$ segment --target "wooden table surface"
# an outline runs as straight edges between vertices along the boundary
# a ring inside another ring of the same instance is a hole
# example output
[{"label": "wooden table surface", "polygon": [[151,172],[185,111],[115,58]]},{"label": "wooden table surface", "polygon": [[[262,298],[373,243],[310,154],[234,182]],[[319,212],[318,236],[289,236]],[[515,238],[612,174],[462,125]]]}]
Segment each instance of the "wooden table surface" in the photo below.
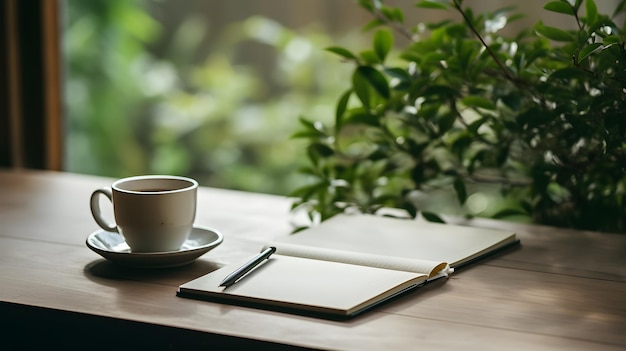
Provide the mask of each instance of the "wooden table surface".
[{"label": "wooden table surface", "polygon": [[257,251],[265,241],[291,232],[290,200],[283,197],[202,187],[199,192],[197,224],[216,228],[224,234],[224,243],[186,267],[148,271],[119,267],[86,248],[85,238],[98,228],[91,216],[88,204],[91,191],[113,182],[108,178],[54,172],[1,170],[0,176],[0,331],[4,344],[13,340],[23,346],[45,345],[68,346],[155,346],[161,348],[221,347],[290,349],[297,348],[372,350],[448,349],[479,350],[605,350],[626,348],[626,235],[586,232],[486,220],[472,221],[472,225],[514,229],[523,243],[519,248],[457,272],[445,282],[432,284],[348,321],[333,321],[176,297],[176,286]]}]

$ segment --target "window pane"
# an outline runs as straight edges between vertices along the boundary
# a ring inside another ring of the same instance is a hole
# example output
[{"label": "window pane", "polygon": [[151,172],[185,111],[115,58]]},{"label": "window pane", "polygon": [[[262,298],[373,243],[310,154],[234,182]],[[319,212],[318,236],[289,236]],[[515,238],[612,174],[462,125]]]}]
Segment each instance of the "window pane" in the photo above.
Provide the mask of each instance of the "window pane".
[{"label": "window pane", "polygon": [[356,49],[365,47],[368,38],[359,33],[361,26],[369,20],[366,13],[351,1],[260,1],[252,0],[222,1],[180,0],[149,1],[67,0],[65,13],[64,46],[66,60],[65,91],[67,121],[66,170],[117,177],[146,173],[165,173],[193,176],[205,185],[281,194],[286,194],[303,181],[297,170],[301,163],[304,147],[289,136],[297,130],[300,116],[324,120],[332,119],[337,98],[345,88],[352,68],[322,49],[332,45],[346,45]]}]

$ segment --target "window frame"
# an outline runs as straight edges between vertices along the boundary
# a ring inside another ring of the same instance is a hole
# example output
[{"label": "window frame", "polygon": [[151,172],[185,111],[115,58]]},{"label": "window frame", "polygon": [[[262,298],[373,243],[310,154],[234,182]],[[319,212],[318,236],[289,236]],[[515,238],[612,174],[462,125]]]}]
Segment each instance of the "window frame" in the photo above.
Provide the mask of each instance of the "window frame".
[{"label": "window frame", "polygon": [[4,0],[0,7],[0,51],[8,53],[0,59],[0,167],[63,170],[63,103],[60,14],[61,0]]}]

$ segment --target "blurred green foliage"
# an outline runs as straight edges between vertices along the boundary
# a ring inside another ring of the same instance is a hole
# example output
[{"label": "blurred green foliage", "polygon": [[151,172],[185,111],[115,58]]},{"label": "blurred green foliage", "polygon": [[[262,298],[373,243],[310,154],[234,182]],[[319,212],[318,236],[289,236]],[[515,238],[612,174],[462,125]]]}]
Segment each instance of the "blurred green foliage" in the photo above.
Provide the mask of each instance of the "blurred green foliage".
[{"label": "blurred green foliage", "polygon": [[[66,112],[67,118],[66,169],[75,172],[120,177],[137,174],[160,173],[192,176],[204,185],[267,193],[284,194],[303,183],[306,177],[296,171],[304,162],[305,142],[289,139],[298,124],[297,116],[304,112],[325,121],[332,116],[334,100],[350,76],[351,69],[320,49],[340,39],[356,44],[359,40],[347,34],[342,39],[315,28],[288,29],[272,19],[254,16],[232,24],[224,30],[210,52],[198,61],[199,49],[209,33],[210,23],[198,13],[191,13],[170,33],[148,10],[160,3],[151,1],[68,0],[65,13],[64,46],[66,61]],[[236,57],[243,52],[255,55],[255,48],[271,55],[265,66],[242,64]],[[172,34],[168,41],[160,41],[165,34]]]},{"label": "blurred green foliage", "polygon": [[[476,13],[461,0],[421,0],[413,11],[448,11],[458,14],[457,19],[413,24],[405,22],[405,11],[376,0],[359,0],[359,5],[371,13],[372,20],[365,29],[373,29],[370,47],[361,51],[335,44],[327,50],[354,64],[353,72],[344,92],[337,95],[335,120],[328,124],[306,117],[295,136],[307,141],[309,165],[302,170],[314,180],[292,193],[301,199],[293,206],[307,208],[310,218],[324,220],[346,210],[374,213],[384,207],[402,208],[410,216],[422,215],[429,220],[441,222],[434,194],[454,195],[468,216],[479,215],[510,219],[522,217],[537,223],[591,230],[626,232],[626,32],[624,20],[626,1],[620,1],[611,15],[599,13],[594,0],[546,1],[544,9],[558,16],[567,16],[574,29],[563,29],[541,21],[511,36],[500,30],[521,16],[510,8],[495,9],[485,13]],[[490,199],[483,189],[500,192],[503,199],[494,211],[486,212]],[[390,51],[398,37],[410,40],[397,57]]]}]

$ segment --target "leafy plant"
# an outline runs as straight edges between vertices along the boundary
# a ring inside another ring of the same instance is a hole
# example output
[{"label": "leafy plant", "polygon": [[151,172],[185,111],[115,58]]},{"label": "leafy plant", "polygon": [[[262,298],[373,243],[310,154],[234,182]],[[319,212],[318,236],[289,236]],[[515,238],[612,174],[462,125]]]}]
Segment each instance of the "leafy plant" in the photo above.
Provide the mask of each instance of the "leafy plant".
[{"label": "leafy plant", "polygon": [[[294,207],[306,207],[310,216],[324,220],[340,212],[355,208],[362,212],[373,213],[384,207],[400,208],[415,218],[420,212],[427,220],[442,221],[441,217],[417,200],[421,194],[430,194],[441,189],[452,191],[462,205],[481,183],[497,188],[512,203],[490,216],[500,218],[523,215],[538,223],[575,228],[622,232],[626,230],[626,64],[624,23],[616,24],[613,19],[626,11],[626,1],[621,1],[611,16],[599,13],[594,0],[552,1],[545,4],[545,10],[569,16],[575,29],[557,28],[541,21],[511,37],[503,34],[502,28],[521,16],[508,7],[477,15],[460,0],[419,1],[416,5],[419,10],[445,10],[460,13],[460,20],[405,26],[403,11],[376,0],[360,0],[358,4],[372,14],[374,20],[365,27],[374,33],[371,49],[356,53],[345,47],[331,47],[326,49],[354,65],[351,86],[338,99],[334,126],[301,117],[301,128],[293,137],[306,139],[309,165],[301,170],[313,180],[292,193],[297,199]],[[393,42],[401,35],[411,42],[394,59]]]}]

